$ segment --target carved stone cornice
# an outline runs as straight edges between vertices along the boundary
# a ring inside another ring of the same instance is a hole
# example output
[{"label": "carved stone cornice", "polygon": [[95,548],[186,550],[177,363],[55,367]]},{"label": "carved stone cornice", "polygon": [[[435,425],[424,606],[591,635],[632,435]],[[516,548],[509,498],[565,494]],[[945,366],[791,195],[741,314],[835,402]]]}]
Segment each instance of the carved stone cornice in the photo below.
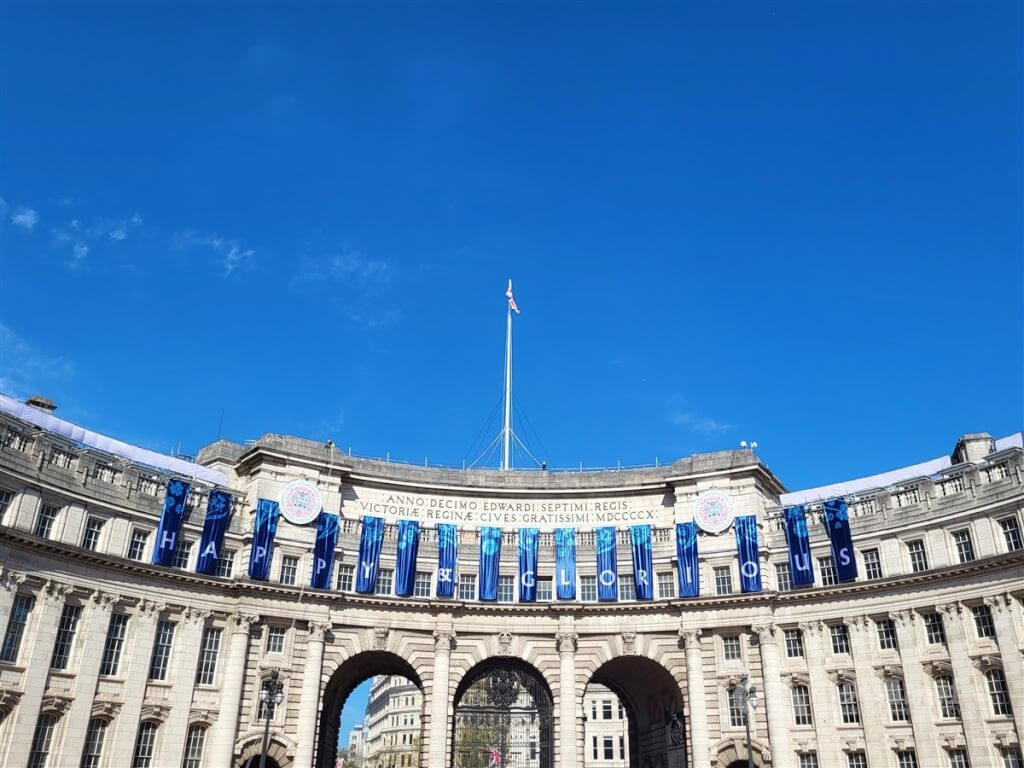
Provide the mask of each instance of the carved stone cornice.
[{"label": "carved stone cornice", "polygon": [[141,600],[136,608],[136,613],[139,617],[149,621],[156,620],[159,616],[167,607],[166,603],[147,600]]},{"label": "carved stone cornice", "polygon": [[882,680],[892,677],[904,678],[903,666],[899,665],[882,665],[875,668],[875,674]]},{"label": "carved stone cornice", "polygon": [[911,627],[916,623],[918,616],[917,611],[908,609],[890,612],[888,615],[890,619],[895,622],[897,626]]},{"label": "carved stone cornice", "polygon": [[870,628],[871,622],[868,616],[863,614],[845,617],[844,622],[850,629],[854,633],[867,632]]},{"label": "carved stone cornice", "polygon": [[856,674],[853,669],[838,669],[828,672],[828,677],[832,683],[837,685],[843,682],[851,682],[856,680]]},{"label": "carved stone cornice", "polygon": [[816,637],[825,633],[826,629],[826,626],[824,622],[820,620],[811,620],[813,621],[803,622],[798,625],[799,629],[807,636],[812,637]]},{"label": "carved stone cornice", "polygon": [[983,672],[993,669],[1002,669],[1002,660],[1000,656],[991,654],[984,654],[971,659],[972,665]]},{"label": "carved stone cornice", "polygon": [[962,602],[958,601],[953,601],[948,603],[939,604],[935,606],[937,612],[950,619],[955,619],[960,617],[964,611],[964,606]]},{"label": "carved stone cornice", "polygon": [[211,614],[209,610],[198,609],[193,607],[186,607],[182,612],[182,619],[186,624],[197,625],[202,625]]},{"label": "carved stone cornice", "polygon": [[218,717],[218,712],[208,709],[190,709],[188,719],[190,725],[198,724],[213,725],[216,721]]},{"label": "carved stone cornice", "polygon": [[10,713],[19,702],[22,696],[22,692],[12,689],[0,689],[0,711],[6,715]]},{"label": "carved stone cornice", "polygon": [[776,625],[771,622],[766,623],[751,625],[751,631],[758,637],[758,641],[760,645],[769,644],[776,644],[778,639],[778,633]]},{"label": "carved stone cornice", "polygon": [[70,708],[72,701],[71,697],[50,695],[43,697],[39,708],[40,713],[54,714],[59,717],[64,715]]},{"label": "carved stone cornice", "polygon": [[982,600],[994,613],[1002,613],[1011,609],[1013,599],[1010,593],[1006,592],[986,597]]},{"label": "carved stone cornice", "polygon": [[118,595],[97,590],[89,597],[89,604],[95,609],[103,611],[111,611],[124,598]]},{"label": "carved stone cornice", "polygon": [[170,706],[163,703],[152,703],[142,705],[140,717],[140,721],[153,721],[161,723],[165,722],[170,713]]},{"label": "carved stone cornice", "polygon": [[57,581],[51,579],[44,582],[40,590],[39,595],[44,601],[59,603],[64,601],[67,595],[73,592],[74,586],[66,583]]},{"label": "carved stone cornice", "polygon": [[694,648],[700,650],[700,641],[702,634],[702,629],[698,628],[682,628],[678,630],[678,634],[687,649]]},{"label": "carved stone cornice", "polygon": [[513,638],[511,632],[500,632],[497,637],[499,648],[498,655],[505,656],[509,656],[511,653],[511,646]]},{"label": "carved stone cornice", "polygon": [[438,629],[433,632],[433,636],[435,643],[435,650],[442,651],[451,651],[455,648],[456,632],[452,629]]},{"label": "carved stone cornice", "polygon": [[388,643],[388,639],[389,629],[384,627],[377,627],[373,629],[372,649],[377,650],[386,650]]},{"label": "carved stone cornice", "polygon": [[120,711],[122,704],[120,702],[105,700],[97,700],[92,704],[90,718],[101,718],[110,721],[114,720]]},{"label": "carved stone cornice", "polygon": [[810,686],[810,681],[809,676],[805,673],[799,672],[795,672],[783,676],[782,680],[784,684],[791,688],[799,685]]},{"label": "carved stone cornice", "polygon": [[574,632],[558,632],[555,636],[557,647],[559,653],[575,653],[578,645],[578,635]]},{"label": "carved stone cornice", "polygon": [[921,664],[925,674],[933,678],[945,675],[953,675],[953,670],[952,666],[949,661],[937,660],[931,660]]},{"label": "carved stone cornice", "polygon": [[308,626],[309,637],[309,641],[323,643],[327,635],[331,630],[333,625],[329,622],[310,622]]}]

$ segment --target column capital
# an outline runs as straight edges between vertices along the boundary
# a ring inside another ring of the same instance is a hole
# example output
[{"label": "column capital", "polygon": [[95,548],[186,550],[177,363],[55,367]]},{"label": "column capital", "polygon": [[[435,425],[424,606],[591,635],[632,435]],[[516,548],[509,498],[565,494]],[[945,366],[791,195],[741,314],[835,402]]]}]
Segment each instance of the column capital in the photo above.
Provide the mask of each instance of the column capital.
[{"label": "column capital", "polygon": [[555,637],[559,653],[575,653],[578,645],[578,635],[574,632],[558,632]]},{"label": "column capital", "polygon": [[16,572],[5,568],[0,571],[0,588],[9,591],[16,592],[20,586],[25,582],[27,578],[26,574]]},{"label": "column capital", "polygon": [[952,602],[936,605],[936,610],[941,614],[951,619],[956,618],[961,615],[964,609],[963,603],[959,601],[952,601]]},{"label": "column capital", "polygon": [[327,634],[332,630],[332,623],[328,622],[310,622],[308,626],[309,636],[309,641],[323,643]]},{"label": "column capital", "polygon": [[89,597],[89,603],[93,608],[104,611],[110,611],[122,600],[122,596],[97,590]]},{"label": "column capital", "polygon": [[985,597],[983,601],[993,612],[1000,613],[1011,610],[1013,597],[1007,592]]},{"label": "column capital", "polygon": [[914,625],[917,619],[917,615],[916,611],[908,609],[895,611],[889,613],[889,618],[895,622],[897,626],[910,627]]},{"label": "column capital", "polygon": [[260,616],[237,611],[228,617],[228,625],[232,633],[243,634],[249,634],[252,626],[260,620]]},{"label": "column capital", "polygon": [[457,633],[452,629],[437,629],[433,631],[433,636],[435,643],[435,650],[440,651],[450,651],[454,649]]},{"label": "column capital", "polygon": [[777,626],[772,622],[768,622],[761,624],[756,624],[751,626],[751,632],[757,635],[759,644],[763,645],[768,644],[777,644]]},{"label": "column capital", "polygon": [[182,613],[182,617],[186,624],[199,625],[204,623],[207,618],[211,615],[211,611],[199,609],[192,607],[186,607]]},{"label": "column capital", "polygon": [[678,631],[678,635],[683,641],[687,650],[692,648],[699,649],[700,647],[700,639],[702,635],[702,628],[680,628]]},{"label": "column capital", "polygon": [[815,620],[814,621],[804,622],[798,625],[800,630],[805,634],[812,637],[816,637],[824,633],[825,629],[824,621]]},{"label": "column capital", "polygon": [[63,602],[67,595],[71,593],[74,589],[73,585],[53,580],[47,580],[43,585],[40,591],[40,596],[44,601],[51,602]]},{"label": "column capital", "polygon": [[146,600],[143,600],[137,605],[136,612],[138,616],[147,620],[153,620],[157,619],[162,611],[167,607],[165,603]]},{"label": "column capital", "polygon": [[871,622],[868,616],[863,614],[855,615],[844,618],[844,623],[855,632],[865,632],[869,630]]}]

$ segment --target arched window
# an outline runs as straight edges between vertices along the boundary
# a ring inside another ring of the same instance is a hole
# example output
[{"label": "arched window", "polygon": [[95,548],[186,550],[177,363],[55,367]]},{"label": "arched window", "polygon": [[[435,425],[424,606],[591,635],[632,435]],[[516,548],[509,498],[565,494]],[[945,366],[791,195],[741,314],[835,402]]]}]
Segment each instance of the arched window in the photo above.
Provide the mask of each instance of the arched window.
[{"label": "arched window", "polygon": [[155,752],[155,746],[158,724],[151,721],[146,721],[140,724],[133,755],[132,768],[157,768],[153,764],[153,759]]},{"label": "arched window", "polygon": [[50,751],[57,718],[51,714],[43,714],[38,718],[30,749],[28,768],[45,768]]},{"label": "arched window", "polygon": [[994,714],[999,715],[1012,716],[1012,709],[1005,676],[1001,669],[992,669],[986,672],[986,677],[988,689],[992,704]]},{"label": "arched window", "polygon": [[81,763],[81,768],[99,768],[108,727],[109,721],[102,718],[92,718],[88,725]]},{"label": "arched window", "polygon": [[960,719],[960,707],[957,698],[952,676],[946,675],[940,675],[935,678],[935,683],[941,716],[948,719]]},{"label": "arched window", "polygon": [[904,682],[901,678],[895,677],[888,677],[885,681],[886,692],[890,710],[890,716],[892,721],[897,722],[904,722],[909,720],[909,715],[907,706],[906,691]]},{"label": "arched window", "polygon": [[838,688],[838,694],[842,719],[843,724],[858,724],[861,722],[858,697],[856,686],[852,681],[847,680],[839,683]]},{"label": "arched window", "polygon": [[809,691],[807,687],[803,685],[794,685],[791,690],[791,695],[794,717],[794,724],[800,726],[813,724],[811,710]]},{"label": "arched window", "polygon": [[196,724],[191,726],[188,731],[186,739],[184,755],[183,768],[201,768],[205,743],[206,729],[205,725]]}]

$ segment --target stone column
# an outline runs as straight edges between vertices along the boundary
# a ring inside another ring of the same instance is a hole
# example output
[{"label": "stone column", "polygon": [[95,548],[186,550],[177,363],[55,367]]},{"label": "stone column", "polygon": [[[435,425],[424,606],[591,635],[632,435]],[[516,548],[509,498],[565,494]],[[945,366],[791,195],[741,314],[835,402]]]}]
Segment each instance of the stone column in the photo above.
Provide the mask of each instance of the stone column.
[{"label": "stone column", "polygon": [[[859,712],[864,733],[865,750],[868,764],[883,766],[888,764],[890,756],[885,740],[885,692],[879,687],[874,668],[871,662],[876,642],[871,622],[866,615],[850,617],[846,622],[850,632],[852,653],[856,677],[856,686]],[[841,707],[836,722],[841,728],[842,724]]]},{"label": "stone column", "polygon": [[698,628],[688,629],[683,628],[678,633],[685,643],[689,713],[690,742],[689,746],[691,757],[690,763],[693,768],[709,768],[710,758],[707,722],[707,706],[701,643],[702,630]]},{"label": "stone column", "polygon": [[[835,687],[829,678],[826,668],[826,655],[825,646],[828,628],[822,621],[812,621],[798,625],[803,633],[809,682],[809,690],[812,703],[813,720],[817,743],[818,761],[821,766],[840,766],[846,761],[842,758],[840,745],[836,738],[836,729],[838,702],[834,692]],[[791,693],[785,690],[783,697],[786,706],[792,707]],[[791,715],[788,722],[792,722]]]},{"label": "stone column", "polygon": [[932,705],[934,697],[934,688],[925,677],[920,656],[917,624],[918,614],[910,609],[889,614],[896,625],[900,652],[918,762],[920,766],[941,765]]},{"label": "stone column", "polygon": [[139,725],[158,621],[166,605],[143,600],[137,607],[135,614],[129,621],[128,635],[121,657],[117,678],[124,678],[123,701],[110,748],[111,754],[132,755]]},{"label": "stone column", "polygon": [[448,766],[447,751],[449,740],[448,724],[451,692],[450,687],[450,657],[456,635],[454,629],[447,628],[434,630],[435,650],[431,691],[428,755],[427,766]]},{"label": "stone column", "polygon": [[[1024,661],[1021,654],[1021,640],[1017,632],[1013,615],[1014,609],[1014,600],[1009,592],[985,598],[985,604],[990,607],[995,625],[998,645],[1013,711],[1014,724],[1019,738],[1024,739]],[[987,707],[986,712],[990,712],[990,702],[985,702]]]},{"label": "stone column", "polygon": [[217,720],[212,730],[208,761],[213,766],[233,766],[233,756],[250,640],[251,625],[259,620],[259,616],[238,613],[229,616],[228,623],[229,639],[227,656],[223,666],[224,673],[220,699],[221,705]]},{"label": "stone column", "polygon": [[294,768],[312,768],[314,752],[316,745],[317,724],[320,695],[323,654],[326,634],[331,630],[331,624],[323,622],[310,622],[308,630],[305,662],[303,668],[297,727]]},{"label": "stone column", "polygon": [[786,765],[792,761],[791,747],[789,737],[788,698],[781,678],[777,628],[773,623],[751,627],[758,636],[761,660],[764,693],[763,700],[766,711],[769,741],[773,762],[778,765]]},{"label": "stone column", "polygon": [[169,679],[173,683],[171,708],[167,721],[161,726],[162,740],[161,754],[169,765],[177,766],[182,763],[189,724],[196,674],[196,668],[201,646],[202,637],[209,611],[186,608],[183,612],[176,634]]},{"label": "stone column", "polygon": [[578,634],[571,631],[561,631],[556,634],[556,638],[560,659],[559,693],[560,697],[559,728],[559,768],[575,768],[579,763],[577,737],[577,725],[581,713],[579,709],[576,694],[575,667],[575,654],[577,647]]},{"label": "stone column", "polygon": [[[989,740],[986,736],[987,732],[986,716],[987,712],[978,694],[977,673],[972,664],[964,623],[964,605],[958,601],[936,607],[943,616],[954,682],[954,689],[958,698],[970,765],[983,765],[989,758]],[[934,693],[934,682],[931,680]],[[936,713],[941,716],[941,711]]]}]

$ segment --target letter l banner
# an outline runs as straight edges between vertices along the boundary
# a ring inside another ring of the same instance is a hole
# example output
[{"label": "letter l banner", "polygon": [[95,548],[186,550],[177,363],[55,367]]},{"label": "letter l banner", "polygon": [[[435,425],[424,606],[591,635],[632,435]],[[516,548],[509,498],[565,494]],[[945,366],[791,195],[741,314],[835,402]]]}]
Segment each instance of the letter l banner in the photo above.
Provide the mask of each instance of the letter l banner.
[{"label": "letter l banner", "polygon": [[600,527],[595,530],[597,569],[598,597],[599,601],[615,601],[618,597],[617,555],[616,542],[616,530],[612,527]]},{"label": "letter l banner", "polygon": [[338,533],[339,517],[321,510],[318,520],[310,587],[327,590],[331,588],[331,575],[333,570],[334,554]]},{"label": "letter l banner", "polygon": [[557,528],[555,532],[556,554],[556,570],[555,577],[557,598],[561,600],[574,600],[576,596],[576,549],[575,528]]}]

